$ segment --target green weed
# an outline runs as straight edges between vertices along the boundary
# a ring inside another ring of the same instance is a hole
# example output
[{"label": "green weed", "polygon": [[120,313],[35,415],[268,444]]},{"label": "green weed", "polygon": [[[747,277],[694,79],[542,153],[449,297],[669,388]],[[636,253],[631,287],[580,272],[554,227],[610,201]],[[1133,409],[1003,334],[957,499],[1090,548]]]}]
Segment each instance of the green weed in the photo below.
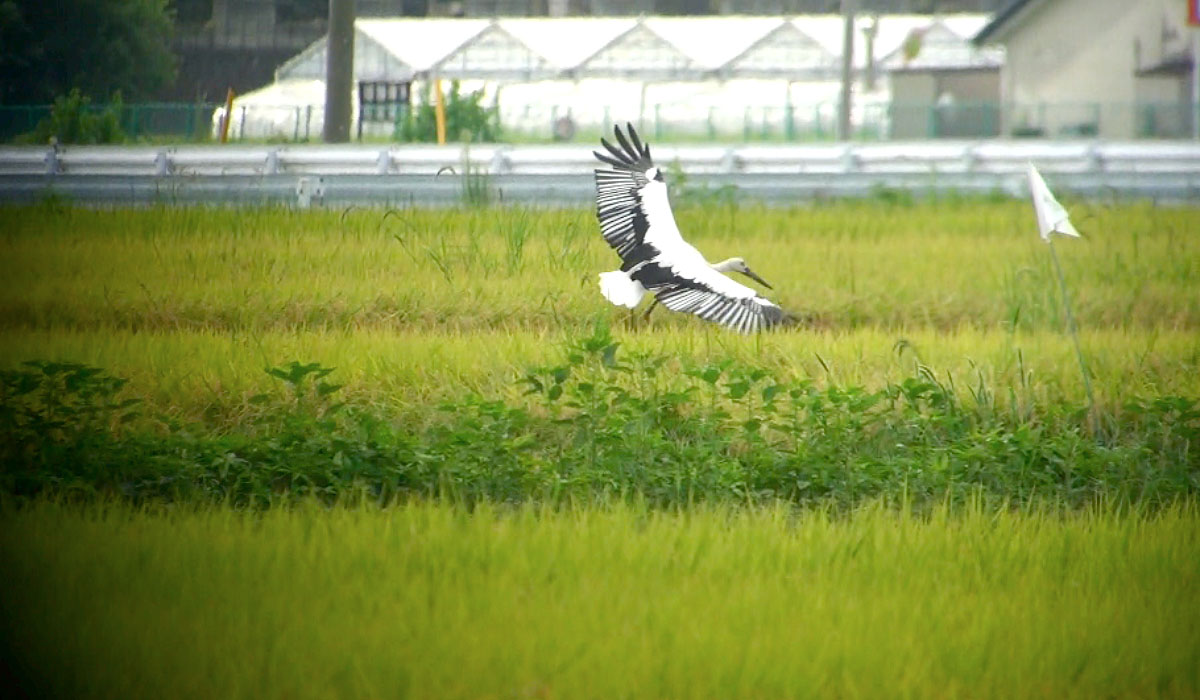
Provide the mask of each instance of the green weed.
[{"label": "green weed", "polygon": [[[1005,411],[992,400],[996,392],[979,373],[962,399],[950,374],[943,382],[931,368],[918,363],[914,375],[876,391],[835,381],[788,380],[763,367],[728,361],[697,366],[652,353],[622,355],[607,326],[597,325],[592,334],[568,343],[563,363],[532,368],[518,381],[535,403],[467,394],[439,405],[442,417],[420,425],[368,407],[333,400],[341,386],[326,381],[333,368],[295,362],[266,371],[288,388],[281,397],[262,392],[248,399],[255,410],[240,431],[218,434],[199,426],[163,420],[169,431],[122,436],[94,428],[66,436],[31,431],[29,419],[9,421],[5,486],[16,496],[58,491],[65,484],[136,498],[197,498],[257,505],[317,496],[326,501],[365,497],[384,503],[416,495],[470,502],[640,499],[663,507],[703,501],[824,503],[847,507],[875,497],[921,505],[981,496],[1016,503],[1045,499],[1075,506],[1097,501],[1158,505],[1195,493],[1200,477],[1193,457],[1200,446],[1200,410],[1197,399],[1174,395],[1128,403],[1126,419],[1107,414],[1103,432],[1094,431],[1083,410],[1026,399],[1023,411]],[[99,402],[68,388],[59,403],[96,416],[90,423],[112,425],[129,402]],[[24,386],[38,377],[28,373],[10,382]]]}]

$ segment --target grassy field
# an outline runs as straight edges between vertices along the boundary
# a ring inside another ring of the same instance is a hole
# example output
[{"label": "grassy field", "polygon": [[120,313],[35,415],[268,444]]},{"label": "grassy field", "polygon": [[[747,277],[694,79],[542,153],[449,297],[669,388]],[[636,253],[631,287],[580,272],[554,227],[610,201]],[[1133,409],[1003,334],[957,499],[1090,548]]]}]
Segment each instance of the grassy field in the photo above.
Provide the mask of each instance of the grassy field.
[{"label": "grassy field", "polygon": [[[1024,202],[953,202],[911,206],[835,203],[791,210],[712,206],[681,209],[680,225],[711,259],[740,254],[778,290],[771,295],[789,310],[812,317],[809,328],[747,339],[704,326],[689,317],[657,311],[648,328],[634,328],[597,293],[595,273],[615,267],[616,258],[601,240],[590,212],[509,209],[304,212],[196,208],[100,211],[50,207],[1,210],[0,367],[31,359],[69,359],[103,367],[132,381],[132,388],[159,408],[193,417],[256,393],[268,382],[261,368],[297,359],[336,366],[346,394],[399,410],[470,390],[496,396],[529,366],[556,360],[564,344],[603,320],[612,324],[624,348],[673,355],[685,363],[734,357],[791,376],[835,376],[839,381],[874,386],[911,374],[914,361],[960,377],[981,372],[997,388],[1025,385],[1038,399],[1078,401],[1083,394],[1049,256]],[[1080,204],[1075,217],[1089,239],[1058,243],[1100,401],[1116,408],[1131,394],[1200,394],[1200,292],[1200,210]]]},{"label": "grassy field", "polygon": [[1097,404],[1088,413],[1083,378],[1065,323],[1050,258],[1024,202],[953,200],[919,204],[879,201],[823,204],[784,210],[723,203],[680,207],[680,225],[712,259],[739,253],[777,287],[772,296],[808,322],[786,331],[745,338],[663,310],[645,325],[606,304],[596,289],[596,273],[616,266],[589,212],[508,208],[312,211],[181,208],[90,210],[56,204],[0,210],[0,367],[5,369],[10,493],[80,488],[131,494],[197,492],[241,502],[297,492],[326,498],[365,488],[381,496],[410,493],[507,500],[639,494],[659,503],[709,498],[857,501],[865,496],[927,500],[981,489],[1000,499],[1168,501],[1197,489],[1196,452],[1200,447],[1200,210],[1139,204],[1074,206],[1085,240],[1058,242]]},{"label": "grassy field", "polygon": [[1200,549],[1194,504],[1154,513],[935,510],[925,518],[871,504],[842,517],[820,510],[697,508],[671,512],[628,506],[558,510],[413,504],[388,509],[303,507],[254,513],[211,507],[142,510],[111,502],[78,508],[45,503],[0,514],[0,554],[6,569],[0,597],[13,666],[34,697],[318,698],[327,697],[549,698],[554,697],[963,697],[994,698],[1195,697],[1200,691]]},{"label": "grassy field", "polygon": [[1088,238],[1057,242],[1096,399],[1090,409],[1050,259],[1026,202],[947,200],[918,204],[883,198],[777,210],[710,202],[679,207],[680,227],[712,260],[739,254],[776,287],[771,296],[807,322],[785,331],[744,338],[661,309],[644,325],[602,301],[595,274],[616,267],[590,212],[512,209],[293,211],[269,209],[82,209],[56,203],[0,210],[0,606],[5,622],[0,669],[35,697],[1195,697],[1200,691],[1200,538],[1200,208],[1072,203],[1073,219]]}]

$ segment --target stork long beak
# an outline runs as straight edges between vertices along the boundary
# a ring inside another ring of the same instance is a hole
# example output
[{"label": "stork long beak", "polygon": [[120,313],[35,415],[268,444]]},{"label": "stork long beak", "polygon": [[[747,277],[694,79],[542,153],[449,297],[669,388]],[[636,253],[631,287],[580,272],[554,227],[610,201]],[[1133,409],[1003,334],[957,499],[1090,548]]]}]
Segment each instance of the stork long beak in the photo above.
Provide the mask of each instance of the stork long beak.
[{"label": "stork long beak", "polygon": [[749,277],[768,289],[773,289],[773,287],[753,271],[747,267],[743,274]]}]

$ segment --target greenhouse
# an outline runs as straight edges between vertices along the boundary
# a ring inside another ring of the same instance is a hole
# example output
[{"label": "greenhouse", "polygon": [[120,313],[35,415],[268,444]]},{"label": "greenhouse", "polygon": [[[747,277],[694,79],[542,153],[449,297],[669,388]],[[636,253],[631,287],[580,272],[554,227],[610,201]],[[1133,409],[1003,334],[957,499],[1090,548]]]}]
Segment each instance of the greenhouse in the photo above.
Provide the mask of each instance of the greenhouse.
[{"label": "greenhouse", "polygon": [[[690,134],[705,138],[732,135],[772,138],[823,137],[832,132],[836,118],[842,47],[843,20],[835,14],[793,17],[682,17],[454,19],[358,19],[355,25],[354,80],[413,83],[412,99],[422,101],[432,80],[455,80],[465,92],[482,91],[486,104],[496,104],[505,134],[535,138],[566,137],[619,121],[636,121],[652,133]],[[859,128],[886,133],[890,99],[889,70],[999,67],[1003,53],[973,46],[969,40],[987,21],[986,15],[885,15],[858,18],[854,31],[855,109],[852,117]],[[324,37],[276,69],[276,82],[236,99],[230,129],[240,138],[310,139],[319,136],[323,120],[326,49]],[[391,123],[365,124],[364,133],[377,138],[392,135]]]}]

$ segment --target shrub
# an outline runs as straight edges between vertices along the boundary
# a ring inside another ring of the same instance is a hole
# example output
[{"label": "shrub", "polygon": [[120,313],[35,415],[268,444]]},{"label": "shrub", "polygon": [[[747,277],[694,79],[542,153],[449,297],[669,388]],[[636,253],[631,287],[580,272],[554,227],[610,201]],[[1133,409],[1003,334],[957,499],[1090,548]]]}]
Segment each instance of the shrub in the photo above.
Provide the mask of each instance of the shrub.
[{"label": "shrub", "polygon": [[120,126],[120,116],[123,106],[120,93],[115,93],[112,100],[106,107],[93,106],[90,99],[82,94],[78,89],[74,89],[67,95],[56,98],[49,115],[39,122],[27,140],[36,143],[47,143],[52,137],[62,144],[103,144],[124,142],[127,138]]},{"label": "shrub", "polygon": [[286,388],[251,400],[262,411],[240,431],[214,435],[203,426],[167,424],[166,431],[130,430],[136,401],[120,397],[123,381],[94,368],[64,363],[27,363],[25,369],[0,373],[0,491],[19,496],[48,492],[115,493],[134,498],[200,498],[254,506],[314,497],[327,502],[364,498],[386,502],[415,495],[469,503],[537,501],[555,503],[633,498],[652,505],[677,506],[697,501],[822,503],[846,508],[873,499],[923,506],[984,496],[1006,504],[1043,500],[1076,507],[1101,500],[1155,506],[1195,495],[1200,483],[1194,456],[1200,449],[1200,403],[1191,397],[1165,396],[1129,404],[1126,417],[1103,436],[1089,431],[1086,410],[1046,405],[1030,416],[992,406],[993,391],[980,383],[967,401],[926,366],[898,383],[873,391],[857,386],[776,377],[767,369],[725,361],[691,368],[664,354],[622,354],[606,327],[598,326],[593,334],[569,343],[560,364],[530,369],[520,381],[529,399],[520,401],[467,394],[441,405],[442,416],[421,427],[333,399],[340,387],[325,381],[333,368],[295,362],[266,370]]},{"label": "shrub", "polygon": [[[463,94],[458,81],[451,81],[449,92],[445,96],[446,138],[451,141],[495,142],[499,137],[498,105],[487,107],[482,104],[484,94],[482,90]],[[437,138],[435,104],[428,84],[423,102],[412,110],[400,123],[396,131],[396,140],[407,141],[434,142]]]}]

